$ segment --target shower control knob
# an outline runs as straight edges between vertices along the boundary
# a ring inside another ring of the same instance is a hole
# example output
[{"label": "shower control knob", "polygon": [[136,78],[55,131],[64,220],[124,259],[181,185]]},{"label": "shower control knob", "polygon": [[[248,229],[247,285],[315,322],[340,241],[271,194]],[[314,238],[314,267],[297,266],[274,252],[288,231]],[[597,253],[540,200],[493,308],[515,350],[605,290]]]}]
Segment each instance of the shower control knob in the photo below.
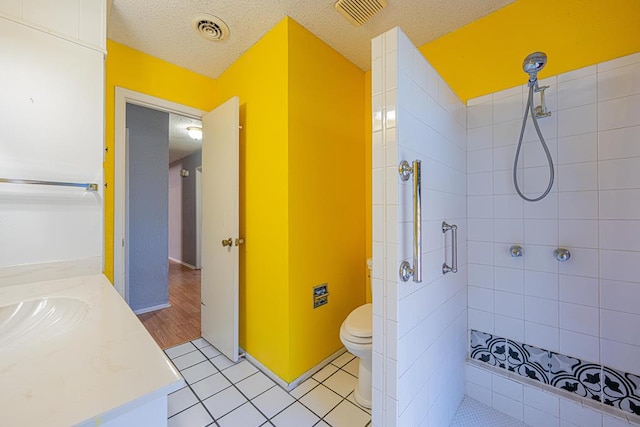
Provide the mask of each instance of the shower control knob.
[{"label": "shower control knob", "polygon": [[523,250],[521,246],[517,245],[514,245],[510,247],[510,253],[512,257],[522,257],[523,255]]},{"label": "shower control knob", "polygon": [[557,248],[553,253],[555,258],[559,261],[563,262],[569,260],[571,256],[571,254],[569,250],[565,248]]}]

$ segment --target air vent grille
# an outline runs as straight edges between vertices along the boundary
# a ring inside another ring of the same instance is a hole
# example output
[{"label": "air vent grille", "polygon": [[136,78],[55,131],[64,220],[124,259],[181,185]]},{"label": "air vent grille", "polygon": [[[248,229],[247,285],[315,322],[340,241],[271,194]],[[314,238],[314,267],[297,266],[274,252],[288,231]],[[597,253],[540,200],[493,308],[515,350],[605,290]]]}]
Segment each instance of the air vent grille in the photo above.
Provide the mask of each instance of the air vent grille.
[{"label": "air vent grille", "polygon": [[195,30],[204,38],[210,41],[220,41],[226,39],[229,34],[229,28],[221,19],[213,15],[205,14],[201,14],[192,19],[192,24]]},{"label": "air vent grille", "polygon": [[353,24],[357,26],[361,26],[370,20],[370,19],[387,5],[386,0],[338,0],[335,4],[335,9],[339,12]]}]

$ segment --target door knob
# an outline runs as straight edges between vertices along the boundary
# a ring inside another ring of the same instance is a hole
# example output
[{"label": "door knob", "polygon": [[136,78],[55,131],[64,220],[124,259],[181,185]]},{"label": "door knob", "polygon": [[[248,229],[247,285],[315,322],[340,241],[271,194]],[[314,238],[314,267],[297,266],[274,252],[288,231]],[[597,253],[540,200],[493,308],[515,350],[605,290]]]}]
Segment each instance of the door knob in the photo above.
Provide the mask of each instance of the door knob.
[{"label": "door knob", "polygon": [[233,242],[232,238],[227,238],[229,239],[223,239],[222,241],[222,245],[223,247],[232,246]]},{"label": "door knob", "polygon": [[235,246],[238,246],[245,243],[243,238],[236,238],[235,241]]}]

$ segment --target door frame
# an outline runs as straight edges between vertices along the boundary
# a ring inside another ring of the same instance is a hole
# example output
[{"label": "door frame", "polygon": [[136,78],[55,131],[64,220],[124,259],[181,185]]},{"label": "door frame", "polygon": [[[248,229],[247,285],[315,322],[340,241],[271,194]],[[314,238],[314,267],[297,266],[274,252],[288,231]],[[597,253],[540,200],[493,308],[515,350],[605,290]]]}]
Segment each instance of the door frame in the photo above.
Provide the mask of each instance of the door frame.
[{"label": "door frame", "polygon": [[114,287],[123,298],[129,304],[129,295],[127,269],[126,249],[128,245],[126,229],[128,225],[127,220],[127,189],[126,184],[127,158],[126,127],[126,104],[129,103],[165,112],[178,114],[199,120],[208,112],[117,86],[115,87],[114,154],[115,167],[114,176],[114,236],[113,243]]},{"label": "door frame", "polygon": [[196,254],[195,269],[201,269],[202,267],[201,253],[202,243],[202,165],[196,167],[196,227]]}]

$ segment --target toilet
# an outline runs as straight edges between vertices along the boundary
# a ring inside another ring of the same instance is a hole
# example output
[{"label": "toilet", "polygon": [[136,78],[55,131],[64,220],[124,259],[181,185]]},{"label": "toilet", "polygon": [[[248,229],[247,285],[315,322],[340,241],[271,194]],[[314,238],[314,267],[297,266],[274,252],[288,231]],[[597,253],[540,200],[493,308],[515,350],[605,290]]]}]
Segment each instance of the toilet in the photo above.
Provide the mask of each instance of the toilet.
[{"label": "toilet", "polygon": [[[367,408],[371,408],[371,404],[372,382],[371,378],[372,362],[372,304],[368,303],[356,308],[347,317],[342,324],[340,330],[340,339],[347,350],[359,358],[358,381],[354,391],[354,397],[357,403],[363,407]],[[368,258],[367,263],[369,270],[369,276],[371,276],[372,261]]]}]

